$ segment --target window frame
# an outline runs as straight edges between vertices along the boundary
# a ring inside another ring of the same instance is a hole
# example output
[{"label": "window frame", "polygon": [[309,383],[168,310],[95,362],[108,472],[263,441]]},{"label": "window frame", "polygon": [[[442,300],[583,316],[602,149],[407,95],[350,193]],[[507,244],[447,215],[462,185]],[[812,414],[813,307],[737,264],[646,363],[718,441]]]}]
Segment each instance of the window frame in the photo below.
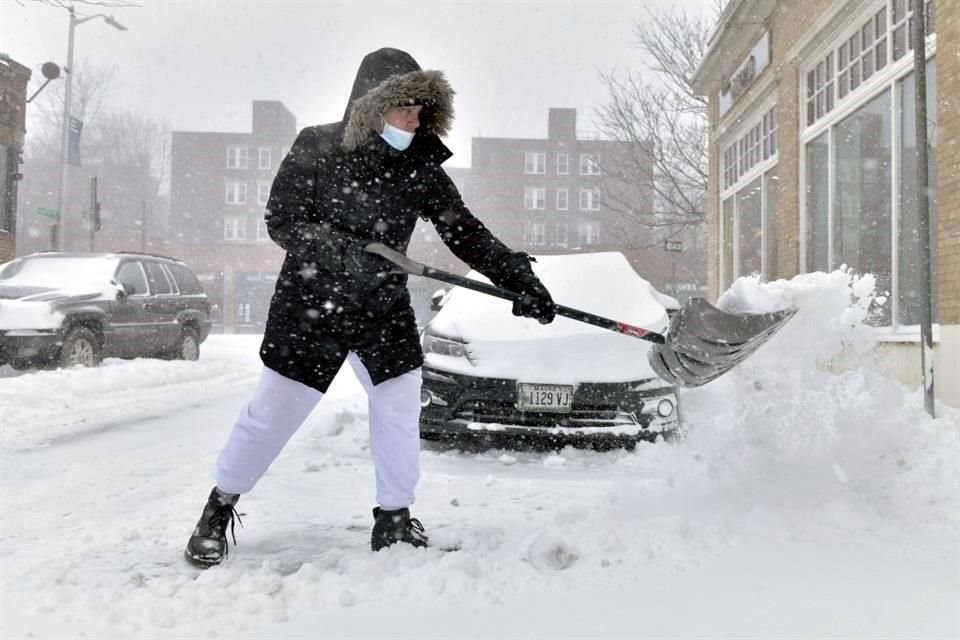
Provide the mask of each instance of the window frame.
[{"label": "window frame", "polygon": [[529,175],[546,175],[546,153],[537,151],[526,151],[524,158],[524,174]]},{"label": "window frame", "polygon": [[[240,242],[246,240],[246,216],[238,214],[228,214],[224,216],[224,231],[223,240],[229,242]],[[233,233],[229,233],[232,229]]]},{"label": "window frame", "polygon": [[[561,152],[556,154],[556,175],[569,175],[569,154],[565,152]],[[562,168],[561,170],[561,159],[563,159]]]},{"label": "window frame", "polygon": [[226,145],[226,169],[243,170],[249,168],[249,145]]},{"label": "window frame", "polygon": [[[891,258],[891,289],[888,302],[891,306],[891,325],[873,327],[878,336],[896,339],[915,336],[918,330],[904,328],[911,325],[899,325],[899,225],[901,217],[901,152],[902,138],[900,106],[902,94],[902,81],[914,71],[912,45],[900,59],[893,61],[892,28],[902,22],[894,22],[891,2],[873,3],[836,37],[822,47],[821,51],[836,50],[840,42],[848,41],[854,31],[862,27],[867,15],[876,15],[882,6],[887,6],[887,63],[879,70],[875,69],[868,81],[846,95],[843,100],[839,100],[833,112],[809,126],[801,126],[798,141],[800,154],[805,157],[807,146],[822,134],[827,133],[828,145],[828,175],[832,175],[836,165],[835,129],[840,123],[886,91],[890,91],[891,119],[891,183],[890,187],[891,211],[890,220],[892,237]],[[798,180],[799,212],[799,243],[800,273],[809,273],[808,254],[807,168],[806,162],[799,162]],[[834,234],[836,209],[835,182],[832,177],[828,181],[827,206],[827,265],[835,263],[835,241]],[[933,32],[926,35],[927,64],[937,56],[937,33]],[[912,9],[906,20],[912,19]],[[903,0],[906,6],[912,0]]]},{"label": "window frame", "polygon": [[[246,205],[248,193],[247,184],[246,180],[227,180],[225,183],[225,197],[224,201],[226,205],[233,206],[239,206]],[[232,196],[234,199],[230,200]]]},{"label": "window frame", "polygon": [[[545,210],[546,206],[546,189],[543,187],[538,187],[524,186],[524,210],[531,211],[538,211]],[[540,206],[537,206],[538,202]]]},{"label": "window frame", "polygon": [[[258,150],[258,169],[263,170],[268,170],[272,169],[272,148],[268,146],[261,146]],[[264,158],[266,155],[266,162],[264,162]]]},{"label": "window frame", "polygon": [[580,176],[599,176],[601,173],[599,162],[598,155],[594,153],[579,153],[580,169]]}]

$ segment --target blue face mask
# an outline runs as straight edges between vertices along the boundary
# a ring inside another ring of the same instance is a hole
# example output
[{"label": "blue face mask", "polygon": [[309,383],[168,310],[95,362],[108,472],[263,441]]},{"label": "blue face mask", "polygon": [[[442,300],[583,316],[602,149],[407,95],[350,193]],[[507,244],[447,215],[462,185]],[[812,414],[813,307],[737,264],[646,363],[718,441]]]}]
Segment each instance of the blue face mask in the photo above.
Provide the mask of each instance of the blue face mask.
[{"label": "blue face mask", "polygon": [[410,145],[415,135],[415,132],[408,132],[393,126],[388,123],[384,123],[383,131],[379,134],[390,146],[399,151],[405,151]]}]

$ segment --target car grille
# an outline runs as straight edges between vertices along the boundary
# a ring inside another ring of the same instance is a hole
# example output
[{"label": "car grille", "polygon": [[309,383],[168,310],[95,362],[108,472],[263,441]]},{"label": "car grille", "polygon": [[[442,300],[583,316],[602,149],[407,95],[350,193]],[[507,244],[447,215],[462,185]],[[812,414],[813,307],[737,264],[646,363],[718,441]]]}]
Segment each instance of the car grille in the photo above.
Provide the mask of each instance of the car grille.
[{"label": "car grille", "polygon": [[640,407],[637,407],[637,413],[621,411],[617,406],[597,404],[585,405],[574,404],[571,413],[520,412],[512,403],[498,403],[487,400],[468,400],[463,403],[454,414],[454,418],[470,422],[507,424],[507,425],[572,428],[633,426],[641,424],[637,417]]}]

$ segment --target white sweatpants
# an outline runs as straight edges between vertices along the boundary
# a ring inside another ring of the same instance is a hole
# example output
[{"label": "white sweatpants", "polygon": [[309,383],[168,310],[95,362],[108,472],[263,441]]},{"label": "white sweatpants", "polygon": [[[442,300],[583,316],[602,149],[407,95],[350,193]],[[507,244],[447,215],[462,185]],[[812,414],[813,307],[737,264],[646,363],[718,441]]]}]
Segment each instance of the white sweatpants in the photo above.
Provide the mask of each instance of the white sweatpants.
[{"label": "white sweatpants", "polygon": [[[311,413],[323,396],[321,392],[264,367],[260,380],[252,398],[241,412],[226,443],[217,460],[216,477],[217,487],[225,493],[240,494],[250,492],[288,441]],[[370,448],[376,475],[376,501],[383,509],[392,510],[410,506],[414,501],[415,488],[419,477],[419,429],[421,370],[417,369],[374,386],[367,371],[355,353],[351,352],[347,359],[368,396]]]}]

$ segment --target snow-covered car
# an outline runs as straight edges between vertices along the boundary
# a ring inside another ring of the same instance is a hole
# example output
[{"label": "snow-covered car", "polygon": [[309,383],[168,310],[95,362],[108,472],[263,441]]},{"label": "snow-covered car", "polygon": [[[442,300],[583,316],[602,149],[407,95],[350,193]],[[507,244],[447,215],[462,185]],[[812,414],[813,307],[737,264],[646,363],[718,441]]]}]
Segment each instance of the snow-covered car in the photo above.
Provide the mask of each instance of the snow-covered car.
[{"label": "snow-covered car", "polygon": [[0,265],[0,365],[9,364],[18,369],[47,365],[74,366],[95,366],[105,356],[128,358],[150,356],[195,360],[199,357],[199,348],[210,332],[210,303],[200,283],[185,263],[168,257],[134,253],[111,253],[107,254],[43,252],[15,259]]},{"label": "snow-covered car", "polygon": [[[679,408],[675,387],[657,377],[647,362],[648,342],[562,317],[547,325],[512,315],[510,302],[457,286],[444,294],[439,311],[420,334],[425,357],[421,403],[421,436],[427,440],[475,438],[490,442],[529,439],[532,445],[564,443],[627,446],[675,433],[679,426]],[[559,304],[662,332],[668,324],[668,312],[680,308],[676,300],[657,291],[651,284],[639,276],[620,252],[538,256],[533,268]],[[487,282],[483,275],[471,271],[467,277]]]}]

